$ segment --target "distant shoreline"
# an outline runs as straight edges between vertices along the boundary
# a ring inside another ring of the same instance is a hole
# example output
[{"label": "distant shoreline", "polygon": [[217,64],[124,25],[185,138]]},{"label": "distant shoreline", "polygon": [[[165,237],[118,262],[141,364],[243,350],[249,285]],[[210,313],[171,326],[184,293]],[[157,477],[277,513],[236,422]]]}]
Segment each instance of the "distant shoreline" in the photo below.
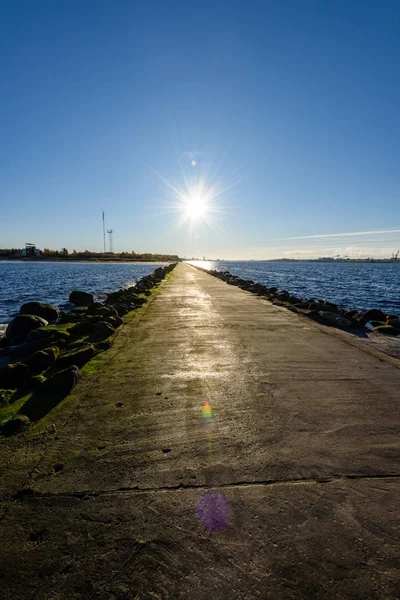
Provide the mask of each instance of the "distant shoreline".
[{"label": "distant shoreline", "polygon": [[177,261],[159,260],[155,261],[145,260],[137,260],[121,259],[115,258],[111,260],[103,259],[66,259],[53,257],[49,258],[0,258],[0,262],[7,263],[56,263],[88,263],[92,264],[95,263],[118,264],[139,264],[146,265],[169,264]]},{"label": "distant shoreline", "polygon": [[188,263],[197,262],[244,262],[248,263],[271,262],[298,263],[327,263],[331,264],[340,263],[372,263],[395,264],[400,265],[400,261],[396,261],[389,259],[375,259],[371,258],[367,259],[328,259],[330,258],[322,259],[289,259],[283,258],[281,259],[208,259],[204,260],[198,259],[182,259],[182,262],[190,262]]}]

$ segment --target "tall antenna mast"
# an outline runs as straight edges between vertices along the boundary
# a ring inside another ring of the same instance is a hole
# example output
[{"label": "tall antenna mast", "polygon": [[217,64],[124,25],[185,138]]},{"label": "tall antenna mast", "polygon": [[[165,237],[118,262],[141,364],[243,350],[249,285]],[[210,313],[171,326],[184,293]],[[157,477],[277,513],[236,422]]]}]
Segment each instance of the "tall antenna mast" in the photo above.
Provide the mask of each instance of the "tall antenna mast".
[{"label": "tall antenna mast", "polygon": [[112,237],[114,230],[112,229],[108,229],[107,232],[109,235],[109,253],[113,254],[114,253],[113,246],[113,237]]},{"label": "tall antenna mast", "polygon": [[105,221],[105,216],[104,209],[102,213],[103,227],[103,243],[104,253],[106,253],[106,238]]}]

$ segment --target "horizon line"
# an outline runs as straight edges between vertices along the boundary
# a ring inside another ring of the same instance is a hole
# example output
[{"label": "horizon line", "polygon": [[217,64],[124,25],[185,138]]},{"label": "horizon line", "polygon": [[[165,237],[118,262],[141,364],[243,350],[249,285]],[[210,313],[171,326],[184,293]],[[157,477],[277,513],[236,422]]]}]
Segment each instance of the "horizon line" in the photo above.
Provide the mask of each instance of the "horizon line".
[{"label": "horizon line", "polygon": [[323,234],[303,236],[290,237],[286,238],[279,238],[280,241],[304,239],[320,238],[339,237],[353,236],[364,235],[373,235],[385,233],[400,233],[400,227],[389,229],[384,229],[368,231],[358,232],[341,233],[329,234]]}]

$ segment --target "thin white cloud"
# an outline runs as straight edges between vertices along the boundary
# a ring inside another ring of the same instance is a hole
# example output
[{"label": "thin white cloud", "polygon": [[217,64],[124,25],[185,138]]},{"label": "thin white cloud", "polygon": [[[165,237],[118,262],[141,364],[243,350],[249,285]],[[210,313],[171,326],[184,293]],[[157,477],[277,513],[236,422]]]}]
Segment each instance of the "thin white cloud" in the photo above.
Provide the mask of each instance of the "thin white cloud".
[{"label": "thin white cloud", "polygon": [[394,228],[390,229],[385,229],[369,231],[360,232],[342,233],[328,234],[324,234],[305,236],[301,236],[285,238],[281,238],[281,240],[295,240],[306,239],[323,238],[340,237],[353,236],[372,235],[381,234],[396,233],[400,233],[400,228]]}]

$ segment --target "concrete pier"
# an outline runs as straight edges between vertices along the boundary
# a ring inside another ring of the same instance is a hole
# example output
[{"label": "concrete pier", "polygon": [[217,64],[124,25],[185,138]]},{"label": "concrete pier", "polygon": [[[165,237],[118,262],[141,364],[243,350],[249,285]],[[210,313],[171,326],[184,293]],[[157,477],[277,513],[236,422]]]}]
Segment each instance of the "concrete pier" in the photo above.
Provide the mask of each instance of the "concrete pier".
[{"label": "concrete pier", "polygon": [[1,445],[0,550],[1,597],[10,600],[34,598],[38,600],[91,598],[110,599],[270,600],[327,599],[394,600],[399,597],[399,511],[400,505],[399,428],[400,371],[393,359],[366,350],[266,300],[232,286],[186,264],[179,264],[151,301],[141,318],[128,319],[111,349],[84,367],[87,373],[72,395],[49,413],[30,440],[11,439]]}]

